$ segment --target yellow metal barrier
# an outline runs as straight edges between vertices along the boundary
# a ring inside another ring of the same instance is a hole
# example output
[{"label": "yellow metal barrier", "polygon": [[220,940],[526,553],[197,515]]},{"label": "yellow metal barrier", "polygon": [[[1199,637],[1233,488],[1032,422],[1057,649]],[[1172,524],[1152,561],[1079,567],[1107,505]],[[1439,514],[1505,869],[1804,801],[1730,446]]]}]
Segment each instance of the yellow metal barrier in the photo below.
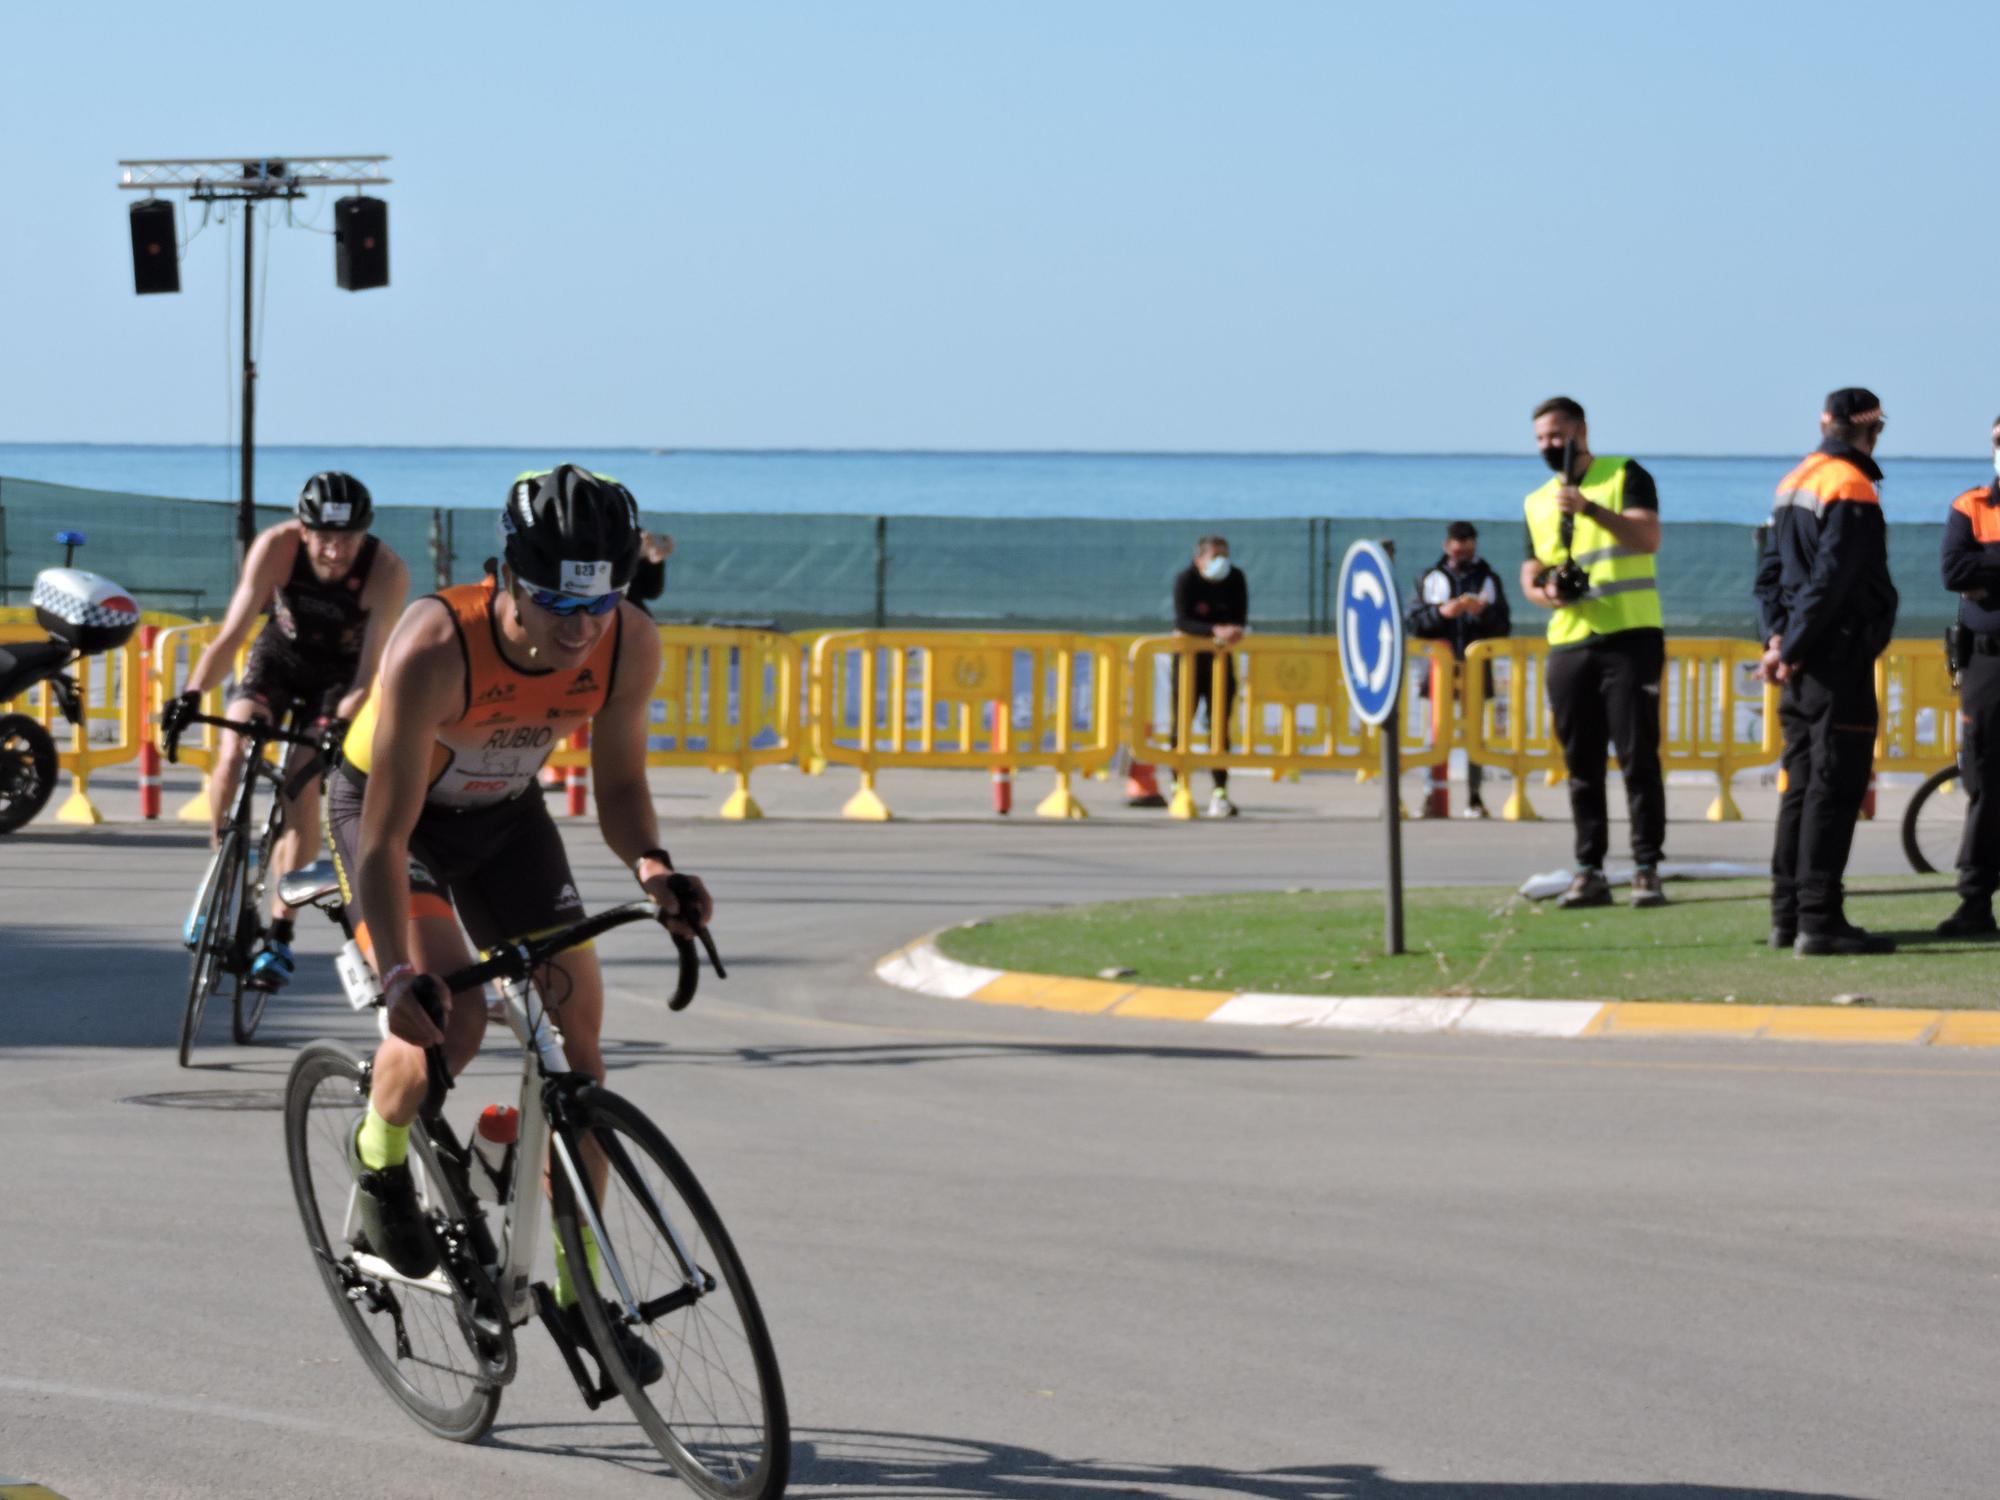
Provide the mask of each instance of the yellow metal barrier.
[{"label": "yellow metal barrier", "polygon": [[[144,682],[146,671],[138,631],[126,644],[113,651],[83,657],[67,668],[76,685],[83,722],[69,728],[70,749],[59,752],[59,765],[71,775],[72,791],[56,813],[58,821],[91,824],[102,822],[102,814],[89,797],[89,779],[96,770],[136,760],[149,732]],[[59,736],[60,711],[54,694],[43,683],[0,708],[34,717],[54,736]],[[0,645],[47,640],[49,634],[37,623],[33,609],[11,608],[0,610]],[[149,612],[142,614],[142,625],[178,621],[180,617]]]},{"label": "yellow metal barrier", "polygon": [[[661,625],[662,669],[652,697],[647,765],[654,767],[697,767],[735,775],[737,785],[718,815],[727,820],[751,820],[764,816],[749,790],[750,775],[757,767],[795,762],[802,754],[799,642],[790,635],[762,630]],[[589,767],[589,750],[571,743],[553,753],[548,764],[560,770]]]},{"label": "yellow metal barrier", "polygon": [[1917,638],[1893,640],[1876,663],[1876,688],[1881,717],[1873,768],[1878,772],[1912,771],[1927,774],[1956,761],[1959,742],[1959,702],[1940,641]]},{"label": "yellow metal barrier", "polygon": [[[1178,636],[1144,637],[1130,644],[1127,669],[1126,744],[1132,758],[1172,770],[1176,784],[1169,811],[1177,819],[1196,815],[1189,774],[1198,770],[1265,770],[1277,777],[1332,770],[1374,776],[1379,764],[1376,731],[1360,723],[1348,703],[1335,637],[1250,635],[1221,652],[1207,639]],[[1447,699],[1432,724],[1427,706],[1406,693],[1401,731],[1406,765],[1410,770],[1441,763],[1451,752],[1454,711]],[[1236,692],[1228,714],[1211,714],[1204,732],[1197,737],[1195,658],[1209,656],[1210,704],[1222,702],[1229,662],[1235,664]],[[1448,647],[1418,642],[1411,653],[1416,661],[1450,662]]]},{"label": "yellow metal barrier", "polygon": [[1071,778],[1109,765],[1118,750],[1120,662],[1108,641],[1075,634],[865,630],[827,633],[815,643],[810,683],[811,754],[825,763],[854,766],[861,772],[861,787],[842,811],[849,818],[881,822],[891,816],[874,785],[879,771],[889,768],[985,769],[1053,769],[1058,783],[1036,810],[1043,817],[1081,818],[1087,815],[1070,787]]},{"label": "yellow metal barrier", "polygon": [[[159,714],[167,700],[179,696],[198,659],[220,632],[220,622],[180,623],[159,632],[155,640],[151,674],[151,701],[147,707],[148,723],[157,725]],[[210,785],[218,754],[219,730],[203,725],[190,727],[179,743],[175,764],[200,772],[199,789],[173,814],[178,820],[206,824],[210,821]],[[201,695],[200,712],[217,718],[226,714],[227,694],[220,682]],[[251,646],[259,632],[255,630],[237,653],[235,671],[239,677]]]},{"label": "yellow metal barrier", "polygon": [[[1761,653],[1754,643],[1729,639],[1669,638],[1661,691],[1662,771],[1700,771],[1718,776],[1718,793],[1704,815],[1710,822],[1741,819],[1731,785],[1743,769],[1769,764],[1777,753],[1776,694],[1751,676]],[[1546,643],[1530,637],[1477,642],[1468,649],[1462,732],[1469,757],[1482,765],[1507,770],[1515,783],[1501,816],[1515,820],[1537,817],[1526,796],[1527,777],[1543,771],[1552,784],[1563,777],[1563,762],[1546,696]],[[1483,666],[1495,667],[1495,692],[1487,694]]]}]

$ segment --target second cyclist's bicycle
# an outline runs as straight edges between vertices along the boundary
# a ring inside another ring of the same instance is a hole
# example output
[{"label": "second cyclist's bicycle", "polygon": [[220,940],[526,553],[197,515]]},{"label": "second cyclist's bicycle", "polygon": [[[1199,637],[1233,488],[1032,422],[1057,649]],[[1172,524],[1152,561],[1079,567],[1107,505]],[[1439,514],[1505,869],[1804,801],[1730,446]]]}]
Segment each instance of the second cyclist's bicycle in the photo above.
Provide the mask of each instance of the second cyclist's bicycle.
[{"label": "second cyclist's bicycle", "polygon": [[[185,925],[183,938],[192,955],[188,990],[179,1039],[178,1062],[186,1068],[209,998],[227,977],[232,981],[231,1026],[233,1040],[242,1045],[253,1038],[272,991],[251,981],[251,967],[266,931],[264,924],[272,852],[285,824],[283,792],[295,795],[325,768],[324,754],[316,754],[289,780],[265,757],[265,746],[274,743],[320,750],[320,739],[298,732],[296,718],[281,726],[255,717],[244,723],[196,713],[162,735],[167,760],[177,759],[180,733],[198,723],[241,734],[248,742],[245,765],[231,812]],[[268,781],[274,790],[261,832],[254,827],[251,810],[257,781]]]},{"label": "second cyclist's bicycle", "polygon": [[[290,1072],[283,1109],[286,1149],[295,1196],[316,1267],[347,1332],[383,1388],[424,1428],[447,1439],[472,1442],[488,1430],[517,1364],[516,1329],[537,1316],[553,1339],[587,1406],[621,1396],[658,1452],[697,1490],[718,1500],[768,1500],[782,1493],[790,1470],[788,1414],[775,1353],[746,1271],[713,1205],[668,1137],[634,1105],[568,1065],[556,1019],[538,1000],[533,978],[556,955],[626,923],[659,920],[659,908],[642,901],[609,910],[548,935],[509,944],[442,981],[456,995],[499,980],[501,1009],[524,1051],[514,1137],[495,1167],[487,1152],[467,1149],[441,1112],[449,1080],[441,1048],[429,1049],[430,1091],[409,1138],[409,1162],[439,1255],[438,1267],[425,1277],[408,1277],[373,1252],[360,1228],[346,1149],[369,1098],[372,1065],[338,1042],[318,1041],[303,1049]],[[325,909],[349,936],[337,963],[350,1003],[387,1021],[374,975],[359,951],[330,864],[324,861],[279,882],[282,901]],[[587,1265],[586,1233],[599,1256],[595,1288],[580,1270],[583,1341],[576,1338],[546,1284],[532,1281],[545,1202],[569,1267]],[[675,935],[682,962],[676,1010],[693,997],[699,965],[692,940]],[[642,1347],[657,1356],[664,1373],[645,1383],[621,1352]],[[684,883],[676,892],[685,912],[696,898]],[[490,1225],[479,1195],[491,1199],[500,1221]],[[440,1020],[443,1006],[432,993],[426,1002]]]}]

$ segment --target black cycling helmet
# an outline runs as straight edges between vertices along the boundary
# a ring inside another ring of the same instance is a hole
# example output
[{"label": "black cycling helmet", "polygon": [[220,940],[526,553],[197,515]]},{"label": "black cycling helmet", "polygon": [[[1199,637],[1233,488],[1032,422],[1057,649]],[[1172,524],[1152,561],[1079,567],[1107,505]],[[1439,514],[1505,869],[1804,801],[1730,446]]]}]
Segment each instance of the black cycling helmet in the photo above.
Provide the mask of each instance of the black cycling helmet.
[{"label": "black cycling helmet", "polygon": [[308,530],[354,532],[367,530],[372,520],[372,498],[366,486],[350,475],[335,471],[314,474],[302,488],[297,502],[296,515]]},{"label": "black cycling helmet", "polygon": [[627,587],[640,557],[641,529],[633,496],[621,483],[567,463],[547,472],[521,474],[513,484],[503,512],[504,555],[516,578],[530,586],[582,596],[597,596]]}]

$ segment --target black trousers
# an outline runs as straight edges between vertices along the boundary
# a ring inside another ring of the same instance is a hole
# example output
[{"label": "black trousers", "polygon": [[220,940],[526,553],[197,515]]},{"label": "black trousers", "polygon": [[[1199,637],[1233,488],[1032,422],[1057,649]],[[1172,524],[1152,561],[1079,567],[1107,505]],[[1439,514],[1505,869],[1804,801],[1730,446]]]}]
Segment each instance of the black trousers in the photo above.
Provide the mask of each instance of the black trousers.
[{"label": "black trousers", "polygon": [[1844,925],[1843,878],[1871,772],[1878,717],[1873,658],[1856,653],[1834,653],[1808,666],[1793,667],[1780,693],[1779,714],[1784,738],[1779,805],[1772,864],[1772,925],[1808,933],[1829,933]]},{"label": "black trousers", "polygon": [[1644,867],[1659,864],[1665,836],[1664,784],[1660,762],[1660,689],[1665,660],[1664,634],[1654,629],[1621,631],[1549,652],[1546,685],[1568,776],[1577,866],[1601,869],[1609,844],[1606,784],[1608,745],[1615,745],[1626,789],[1634,864]]},{"label": "black trousers", "polygon": [[[1228,746],[1228,730],[1236,689],[1236,682],[1233,653],[1223,653],[1223,700],[1218,718],[1213,698],[1215,653],[1201,653],[1192,658],[1194,678],[1192,687],[1193,703],[1190,718],[1191,725],[1206,704],[1211,724],[1220,724],[1224,748]],[[1176,655],[1172,660],[1172,684],[1170,702],[1178,710],[1182,658]],[[1218,789],[1227,789],[1229,773],[1225,767],[1210,772],[1213,785]],[[1196,736],[1196,743],[1200,745],[1205,737]]]},{"label": "black trousers", "polygon": [[1960,680],[1960,738],[1959,761],[1962,785],[1967,794],[1965,824],[1957,858],[1959,894],[1964,901],[1988,904],[2000,882],[2000,656],[1981,653],[1972,656]]}]

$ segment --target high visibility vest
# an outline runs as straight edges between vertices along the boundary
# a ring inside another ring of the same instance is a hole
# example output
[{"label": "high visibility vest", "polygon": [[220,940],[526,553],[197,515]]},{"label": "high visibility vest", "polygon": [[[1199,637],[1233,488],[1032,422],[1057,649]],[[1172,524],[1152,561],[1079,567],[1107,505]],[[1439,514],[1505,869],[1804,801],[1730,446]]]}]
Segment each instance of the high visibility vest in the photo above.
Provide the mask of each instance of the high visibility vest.
[{"label": "high visibility vest", "polygon": [[[1573,534],[1567,551],[1561,541],[1562,514],[1556,500],[1562,477],[1555,476],[1525,499],[1524,507],[1535,556],[1540,565],[1551,569],[1570,559],[1586,570],[1592,588],[1583,600],[1553,610],[1546,636],[1551,647],[1575,644],[1593,637],[1638,628],[1663,628],[1653,555],[1621,545],[1611,532],[1586,515],[1575,515]],[[1578,488],[1586,498],[1609,512],[1623,513],[1627,457],[1594,457]]]}]

